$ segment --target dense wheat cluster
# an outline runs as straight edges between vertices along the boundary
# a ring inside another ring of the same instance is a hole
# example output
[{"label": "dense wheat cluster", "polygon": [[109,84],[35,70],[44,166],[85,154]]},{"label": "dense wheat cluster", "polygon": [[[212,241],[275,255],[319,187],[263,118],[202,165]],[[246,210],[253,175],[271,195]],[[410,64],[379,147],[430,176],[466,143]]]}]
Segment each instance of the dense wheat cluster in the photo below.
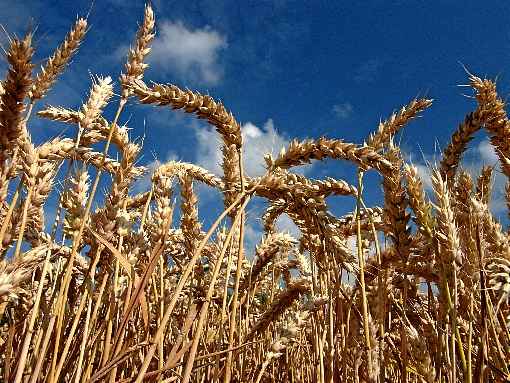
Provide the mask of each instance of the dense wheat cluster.
[{"label": "dense wheat cluster", "polygon": [[[459,124],[432,175],[433,193],[427,193],[416,167],[406,162],[392,136],[431,105],[431,99],[415,99],[380,124],[373,134],[356,144],[329,137],[293,142],[276,156],[266,155],[266,174],[255,179],[244,175],[242,126],[224,105],[208,95],[144,79],[145,59],[155,34],[155,18],[149,5],[117,85],[110,77],[94,77],[88,98],[79,111],[41,103],[76,52],[87,31],[87,19],[78,19],[63,42],[38,72],[33,69],[32,35],[11,39],[5,55],[10,67],[0,87],[0,375],[7,382],[295,382],[504,382],[510,378],[510,236],[489,210],[493,171],[501,171],[510,178],[510,122],[494,81],[468,76],[477,107]],[[128,102],[177,109],[209,122],[222,139],[223,174],[213,174],[194,164],[173,161],[161,165],[153,172],[151,190],[135,195],[132,184],[147,171],[136,163],[142,147],[119,122]],[[474,133],[484,128],[500,160],[500,169],[484,168],[476,180],[458,166]],[[349,161],[358,168],[357,179],[314,179],[292,172],[293,167],[328,158]],[[194,189],[199,182],[221,192],[225,210],[210,227],[202,227]],[[267,200],[263,232],[253,255],[245,249],[246,210],[254,196]],[[29,125],[36,117],[73,125],[75,135],[57,138],[37,146],[31,141]],[[363,194],[363,175],[367,172],[378,172],[385,196],[380,206],[366,206]],[[334,216],[325,200],[334,194],[356,208],[350,215]],[[277,231],[276,219],[286,213],[300,230],[299,236]],[[50,225],[45,204],[52,193],[58,193],[58,209]],[[102,116],[106,105],[119,105],[112,121]],[[105,197],[100,185],[108,181]],[[506,197],[510,208],[510,185]]]}]

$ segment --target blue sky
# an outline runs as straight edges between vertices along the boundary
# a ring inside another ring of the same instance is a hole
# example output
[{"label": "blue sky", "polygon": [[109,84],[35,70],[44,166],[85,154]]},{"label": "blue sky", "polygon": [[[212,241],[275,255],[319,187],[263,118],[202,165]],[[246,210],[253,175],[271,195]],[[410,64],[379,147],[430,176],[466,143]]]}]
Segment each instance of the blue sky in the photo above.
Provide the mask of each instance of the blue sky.
[{"label": "blue sky", "polygon": [[[146,79],[197,89],[222,100],[244,126],[247,142],[248,171],[254,174],[260,172],[263,153],[285,144],[293,137],[301,138],[326,136],[360,143],[386,117],[416,96],[426,96],[435,99],[433,106],[418,120],[410,124],[398,138],[406,152],[418,165],[433,158],[447,143],[451,134],[467,113],[475,108],[474,101],[461,95],[469,90],[456,86],[468,82],[462,64],[477,75],[499,78],[500,94],[506,99],[509,90],[507,73],[510,66],[510,3],[503,1],[371,1],[361,2],[329,1],[169,1],[157,0],[152,2],[157,20],[157,38]],[[124,64],[126,49],[132,42],[143,13],[144,1],[116,0],[76,1],[0,0],[0,22],[9,33],[23,34],[29,25],[36,26],[36,60],[41,63],[60,42],[77,17],[89,14],[90,31],[73,63],[42,105],[46,103],[78,108],[85,98],[90,86],[90,74],[109,75],[116,79]],[[156,158],[162,161],[172,158],[198,163],[218,172],[217,136],[211,129],[180,113],[133,104],[122,117],[132,129],[132,137],[145,136],[142,163],[149,164]],[[483,163],[492,164],[495,158],[482,133],[474,142],[467,156],[466,166],[474,171]],[[303,171],[317,178],[328,176],[345,177],[354,184],[353,169],[340,162],[329,162]],[[32,128],[34,139],[40,142],[61,133],[64,126],[33,121]],[[377,178],[368,176],[367,201],[377,203],[380,196]],[[340,212],[352,209],[354,202],[336,198],[331,209]],[[496,199],[492,210],[503,216],[502,200]],[[205,220],[220,208],[216,205],[207,204]],[[502,190],[502,177],[497,177],[496,188]],[[0,40],[5,47],[6,40],[3,33]],[[6,69],[3,59],[0,69]]]}]

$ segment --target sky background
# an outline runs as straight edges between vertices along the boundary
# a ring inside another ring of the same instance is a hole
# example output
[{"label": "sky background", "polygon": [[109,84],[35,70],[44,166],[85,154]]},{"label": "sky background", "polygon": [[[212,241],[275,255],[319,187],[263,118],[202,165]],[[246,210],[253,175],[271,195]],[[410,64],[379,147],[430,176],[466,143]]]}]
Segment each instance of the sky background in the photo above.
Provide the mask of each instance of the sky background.
[{"label": "sky background", "polygon": [[[434,104],[422,117],[408,125],[397,138],[408,157],[426,174],[425,161],[431,161],[444,148],[455,128],[475,106],[475,102],[466,96],[471,90],[457,86],[468,83],[463,64],[474,74],[498,79],[500,95],[506,99],[509,90],[510,46],[510,3],[505,1],[299,1],[172,1],[154,0],[152,4],[155,12],[157,35],[145,77],[147,81],[167,82],[208,93],[225,104],[244,126],[247,174],[256,175],[263,171],[263,154],[269,151],[277,152],[293,138],[302,139],[323,136],[361,143],[380,122],[416,96],[434,98]],[[0,0],[0,24],[10,33],[21,35],[31,26],[35,27],[36,62],[40,65],[62,40],[78,16],[88,16],[90,30],[72,64],[39,108],[49,104],[78,109],[87,96],[92,75],[110,75],[116,80],[125,62],[125,56],[143,16],[144,2],[128,0],[64,1]],[[218,135],[210,127],[181,112],[139,105],[133,100],[120,119],[130,127],[132,138],[144,137],[144,151],[139,163],[154,167],[157,161],[175,159],[197,163],[221,175]],[[343,162],[329,161],[302,169],[305,174],[317,178],[338,177],[355,184],[354,168]],[[482,164],[495,164],[496,158],[484,134],[480,132],[466,156],[465,166],[475,174]],[[60,134],[74,136],[74,130],[62,125],[33,120],[30,128],[35,141],[39,143]],[[201,189],[203,219],[206,224],[221,210],[221,205]],[[381,203],[380,179],[368,174],[365,197],[370,204]],[[503,218],[505,211],[502,195],[504,182],[502,175],[496,175],[496,197],[492,207],[497,216]],[[331,200],[331,209],[338,214],[352,210],[354,201],[337,196]],[[262,202],[256,201],[250,209],[254,216],[260,212]],[[136,191],[147,187],[147,178],[136,185]],[[6,34],[0,32],[0,42],[6,47]],[[255,222],[251,229],[254,238],[258,231]],[[5,73],[6,64],[3,58],[0,68]],[[111,116],[114,106],[105,113]]]}]

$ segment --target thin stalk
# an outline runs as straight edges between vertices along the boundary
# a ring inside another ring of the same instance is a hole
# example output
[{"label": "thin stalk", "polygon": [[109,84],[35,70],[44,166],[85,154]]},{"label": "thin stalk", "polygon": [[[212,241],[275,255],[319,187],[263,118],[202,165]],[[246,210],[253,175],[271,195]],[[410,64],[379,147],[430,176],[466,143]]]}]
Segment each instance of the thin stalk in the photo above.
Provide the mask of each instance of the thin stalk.
[{"label": "thin stalk", "polygon": [[473,325],[474,303],[473,293],[470,293],[470,301],[469,324],[468,336],[467,351],[467,366],[466,383],[472,383],[472,347]]},{"label": "thin stalk", "polygon": [[[241,275],[244,252],[243,248],[244,246],[244,228],[245,216],[243,210],[241,217],[239,240],[239,246],[235,282],[232,303],[229,332],[229,348],[233,348],[234,344],[234,334],[236,323],[236,312],[239,304],[238,299],[239,287]],[[238,151],[239,167],[241,182],[241,194],[245,193],[244,175],[242,150],[239,147]],[[231,379],[232,358],[233,354],[229,353],[226,360],[224,383],[229,383]],[[241,337],[240,332],[238,337]]]}]

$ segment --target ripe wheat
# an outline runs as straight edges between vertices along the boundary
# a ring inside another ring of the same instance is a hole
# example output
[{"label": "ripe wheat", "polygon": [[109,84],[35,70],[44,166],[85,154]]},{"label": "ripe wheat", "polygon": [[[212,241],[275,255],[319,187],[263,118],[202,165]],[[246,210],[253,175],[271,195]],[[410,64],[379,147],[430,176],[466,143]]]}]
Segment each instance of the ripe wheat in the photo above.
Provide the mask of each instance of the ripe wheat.
[{"label": "ripe wheat", "polygon": [[[87,19],[78,19],[63,42],[36,74],[32,74],[32,35],[11,39],[6,54],[9,70],[0,85],[0,377],[7,382],[246,382],[497,382],[510,381],[510,237],[505,227],[490,213],[494,167],[484,167],[475,182],[461,167],[462,156],[474,134],[483,127],[498,155],[502,172],[510,178],[510,122],[494,81],[469,75],[477,106],[456,129],[429,181],[422,179],[416,166],[406,161],[392,137],[433,103],[429,99],[416,99],[393,114],[358,144],[326,137],[292,142],[276,156],[265,155],[266,171],[261,177],[247,177],[244,171],[242,125],[223,104],[208,96],[170,84],[158,84],[143,79],[155,33],[155,16],[149,4],[117,84],[109,77],[93,77],[88,99],[79,110],[40,104],[79,48],[87,30]],[[134,194],[136,181],[148,170],[137,164],[142,148],[118,122],[129,101],[188,112],[214,126],[222,139],[222,174],[214,174],[194,164],[172,161],[159,165],[150,178],[150,189]],[[315,179],[292,172],[293,167],[328,158],[347,161],[358,168],[358,180]],[[36,117],[74,126],[76,134],[34,145],[29,128]],[[204,227],[198,207],[198,182],[221,194],[225,209],[212,225]],[[254,196],[267,201],[259,243],[251,255],[246,245],[246,226],[253,217],[246,212]],[[363,194],[363,173],[370,171],[378,173],[384,195],[380,206],[366,206]],[[328,198],[342,198],[356,210],[337,217],[329,209]],[[277,230],[276,220],[285,214],[300,230],[295,236]],[[49,197],[59,197],[54,221],[46,224]],[[98,197],[98,186],[106,171],[110,177],[104,198]],[[110,104],[118,105],[113,121],[103,116],[103,110]],[[426,181],[431,182],[434,192],[426,193]],[[505,196],[510,207],[510,185]]]}]

